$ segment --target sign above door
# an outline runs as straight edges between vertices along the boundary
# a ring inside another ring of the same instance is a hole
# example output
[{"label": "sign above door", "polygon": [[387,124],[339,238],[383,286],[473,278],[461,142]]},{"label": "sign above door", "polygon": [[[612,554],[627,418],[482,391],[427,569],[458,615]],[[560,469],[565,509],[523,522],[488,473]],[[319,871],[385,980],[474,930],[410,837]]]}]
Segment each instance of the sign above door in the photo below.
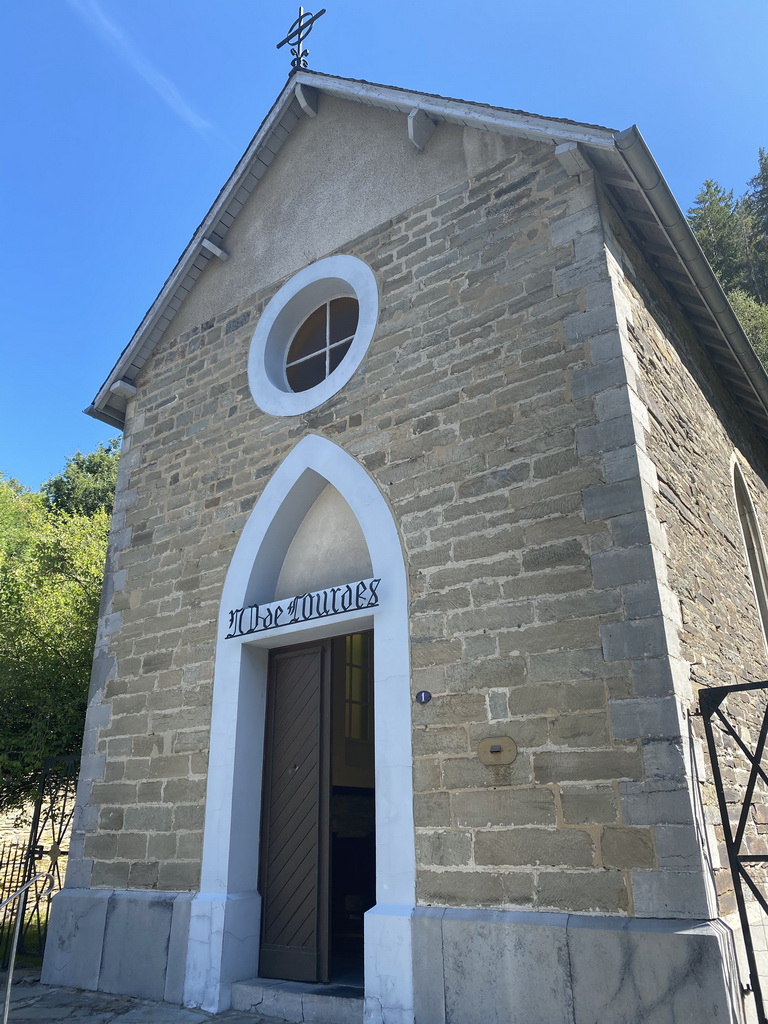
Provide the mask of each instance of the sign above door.
[{"label": "sign above door", "polygon": [[382,578],[371,578],[298,595],[291,598],[265,604],[255,604],[230,610],[226,639],[242,637],[300,623],[377,607],[379,603],[378,589]]}]

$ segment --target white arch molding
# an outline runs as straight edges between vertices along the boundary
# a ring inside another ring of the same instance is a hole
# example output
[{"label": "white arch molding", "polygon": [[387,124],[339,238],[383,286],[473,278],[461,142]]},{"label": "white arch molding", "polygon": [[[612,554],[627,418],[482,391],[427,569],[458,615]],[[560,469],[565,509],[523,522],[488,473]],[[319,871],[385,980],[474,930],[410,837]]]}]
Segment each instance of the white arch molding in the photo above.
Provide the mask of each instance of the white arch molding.
[{"label": "white arch molding", "polygon": [[[254,977],[258,962],[260,902],[257,886],[268,649],[372,626],[375,630],[374,669],[376,788],[376,906],[365,915],[366,1023],[409,1024],[413,1022],[411,923],[415,897],[415,859],[413,817],[407,579],[399,535],[386,502],[368,473],[337,445],[315,434],[302,439],[275,472],[245,525],[228,570],[220,605],[214,678],[210,752],[200,892],[192,900],[184,993],[185,1004],[216,1012],[229,1007],[231,982]],[[340,492],[356,516],[368,546],[374,576],[382,578],[378,608],[282,628],[258,639],[226,639],[229,609],[271,600],[286,549],[305,515],[327,483]]]},{"label": "white arch molding", "polygon": [[737,510],[741,528],[745,554],[765,644],[768,650],[768,566],[763,539],[752,498],[743,473],[734,454],[731,459],[732,478]]}]

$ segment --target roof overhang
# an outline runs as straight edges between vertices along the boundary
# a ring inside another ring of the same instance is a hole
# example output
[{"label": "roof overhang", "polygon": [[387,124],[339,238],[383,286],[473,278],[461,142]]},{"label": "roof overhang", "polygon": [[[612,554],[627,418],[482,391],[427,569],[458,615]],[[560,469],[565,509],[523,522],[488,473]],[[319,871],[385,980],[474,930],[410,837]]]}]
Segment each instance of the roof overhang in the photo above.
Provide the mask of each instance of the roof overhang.
[{"label": "roof overhang", "polygon": [[126,407],[142,368],[210,259],[227,259],[226,234],[293,128],[302,117],[315,117],[319,93],[405,114],[411,140],[419,149],[428,139],[433,124],[448,123],[548,144],[557,149],[563,164],[575,174],[581,165],[593,166],[653,267],[675,296],[729,390],[751,418],[760,435],[768,442],[768,376],[746,337],[680,209],[637,128],[621,132],[592,125],[333,76],[311,71],[300,71],[291,76],[162,289],[86,412],[110,425],[123,428]]}]

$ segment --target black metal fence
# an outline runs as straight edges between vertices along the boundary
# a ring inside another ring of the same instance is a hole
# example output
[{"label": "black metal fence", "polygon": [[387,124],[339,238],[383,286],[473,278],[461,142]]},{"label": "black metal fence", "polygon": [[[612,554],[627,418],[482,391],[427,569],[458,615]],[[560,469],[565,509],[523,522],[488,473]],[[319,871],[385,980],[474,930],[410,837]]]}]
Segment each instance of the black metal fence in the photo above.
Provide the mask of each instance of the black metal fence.
[{"label": "black metal fence", "polygon": [[[768,681],[710,688],[699,691],[699,699],[736,901],[744,939],[752,989],[754,993],[759,1024],[768,1024],[768,1011],[761,981],[766,982],[766,966],[758,963],[758,954],[768,957],[763,939],[768,921],[768,854],[764,852],[768,828],[768,776],[764,760],[768,728],[768,703],[760,710],[750,701],[747,716],[743,702],[738,709],[729,708],[727,700],[761,690],[768,699]],[[754,719],[747,724],[746,717]]]},{"label": "black metal fence", "polygon": [[17,909],[23,916],[17,953],[38,957],[43,954],[50,900],[63,886],[73,812],[79,759],[75,757],[46,758],[42,772],[28,837],[24,843],[8,842],[0,846],[0,902],[5,900],[41,871],[50,872],[54,880],[53,888],[43,894],[32,886],[19,907],[12,904],[0,913],[0,968],[8,966],[13,925]]}]

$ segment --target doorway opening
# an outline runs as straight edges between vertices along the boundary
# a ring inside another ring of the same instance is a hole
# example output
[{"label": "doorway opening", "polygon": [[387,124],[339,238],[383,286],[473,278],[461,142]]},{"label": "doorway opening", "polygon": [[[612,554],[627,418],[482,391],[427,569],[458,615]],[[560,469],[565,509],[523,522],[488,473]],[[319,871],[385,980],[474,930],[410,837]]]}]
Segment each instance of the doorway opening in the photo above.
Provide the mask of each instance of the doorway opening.
[{"label": "doorway opening", "polygon": [[259,976],[311,982],[335,982],[363,986],[363,915],[375,902],[375,819],[373,685],[373,633],[368,631],[270,651],[267,699],[261,858],[262,927]]}]

